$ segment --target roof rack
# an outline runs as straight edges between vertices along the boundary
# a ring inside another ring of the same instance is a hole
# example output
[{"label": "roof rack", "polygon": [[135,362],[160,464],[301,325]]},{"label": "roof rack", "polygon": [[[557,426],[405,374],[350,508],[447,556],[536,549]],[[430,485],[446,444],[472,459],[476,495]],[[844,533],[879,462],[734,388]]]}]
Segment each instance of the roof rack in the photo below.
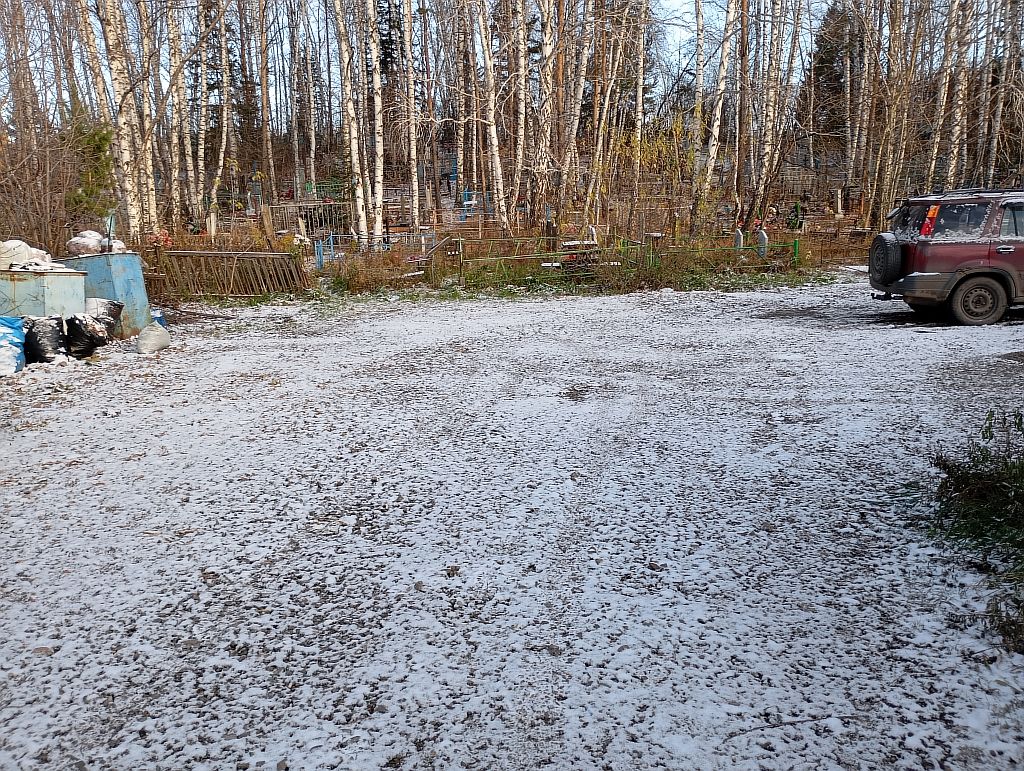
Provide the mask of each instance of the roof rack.
[{"label": "roof rack", "polygon": [[975,187],[971,188],[957,188],[949,190],[942,190],[933,192],[929,195],[952,195],[975,194],[992,194],[994,195],[1007,193],[1024,192],[1019,188],[996,188]]}]

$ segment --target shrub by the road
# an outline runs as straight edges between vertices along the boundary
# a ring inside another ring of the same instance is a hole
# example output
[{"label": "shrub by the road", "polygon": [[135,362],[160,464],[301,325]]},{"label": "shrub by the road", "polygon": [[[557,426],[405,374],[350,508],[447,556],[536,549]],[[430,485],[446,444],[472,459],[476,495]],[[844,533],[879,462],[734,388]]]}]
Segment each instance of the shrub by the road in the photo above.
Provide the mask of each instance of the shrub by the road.
[{"label": "shrub by the road", "polygon": [[932,461],[944,475],[937,489],[937,528],[942,537],[965,552],[978,555],[984,568],[988,571],[992,590],[983,619],[987,627],[1001,635],[1007,647],[1024,653],[1024,413],[1018,409],[1012,411],[994,410],[988,413],[978,439],[972,439],[963,451],[954,453],[937,452]]}]

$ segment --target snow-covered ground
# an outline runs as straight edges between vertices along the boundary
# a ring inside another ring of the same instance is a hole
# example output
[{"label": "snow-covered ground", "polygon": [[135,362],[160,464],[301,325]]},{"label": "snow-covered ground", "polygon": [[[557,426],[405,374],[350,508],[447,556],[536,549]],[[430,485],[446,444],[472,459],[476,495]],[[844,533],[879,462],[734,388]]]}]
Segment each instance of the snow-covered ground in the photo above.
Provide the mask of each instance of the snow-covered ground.
[{"label": "snow-covered ground", "polygon": [[1022,316],[996,327],[970,329],[916,324],[901,305],[874,303],[864,283],[730,295],[661,292],[618,297],[365,304],[323,319],[308,305],[239,312],[236,320],[173,329],[174,348],[152,358],[107,349],[99,363],[35,369],[0,381],[0,763],[2,769],[534,769],[1002,769],[1024,762],[1024,658],[1003,653],[979,629],[950,620],[983,601],[978,576],[955,569],[906,518],[906,493],[928,474],[927,454],[941,442],[961,443],[992,405],[1020,403],[1024,351]]}]

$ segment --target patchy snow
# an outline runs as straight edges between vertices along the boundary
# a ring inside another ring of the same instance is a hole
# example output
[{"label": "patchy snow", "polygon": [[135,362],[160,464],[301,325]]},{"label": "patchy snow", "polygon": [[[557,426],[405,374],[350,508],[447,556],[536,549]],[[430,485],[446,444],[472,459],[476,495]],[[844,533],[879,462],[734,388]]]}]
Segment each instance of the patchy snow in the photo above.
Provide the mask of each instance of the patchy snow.
[{"label": "patchy snow", "polygon": [[978,579],[949,565],[893,501],[927,472],[926,456],[939,442],[960,442],[986,409],[1019,391],[1019,372],[998,356],[1024,349],[1021,319],[986,328],[921,326],[900,305],[875,303],[861,283],[739,294],[661,292],[618,297],[365,305],[325,319],[301,304],[239,312],[236,320],[172,329],[173,348],[152,357],[136,356],[124,344],[103,351],[100,364],[35,368],[0,382],[0,768],[317,769],[321,768],[630,769],[1007,768],[1024,760],[1024,661],[948,618],[981,607]]}]

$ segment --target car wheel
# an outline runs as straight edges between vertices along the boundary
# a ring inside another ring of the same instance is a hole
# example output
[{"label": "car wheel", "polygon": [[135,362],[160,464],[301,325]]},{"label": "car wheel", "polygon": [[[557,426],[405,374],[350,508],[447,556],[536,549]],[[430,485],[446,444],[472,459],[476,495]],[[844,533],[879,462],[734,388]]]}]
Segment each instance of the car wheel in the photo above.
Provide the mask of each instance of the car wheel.
[{"label": "car wheel", "polygon": [[1003,317],[1007,309],[1007,295],[1001,284],[994,279],[985,277],[969,278],[958,286],[951,299],[950,307],[953,318],[962,325],[983,325],[996,323]]},{"label": "car wheel", "polygon": [[869,276],[876,284],[887,285],[899,278],[902,270],[902,259],[900,245],[892,233],[880,233],[874,239],[869,251]]}]

